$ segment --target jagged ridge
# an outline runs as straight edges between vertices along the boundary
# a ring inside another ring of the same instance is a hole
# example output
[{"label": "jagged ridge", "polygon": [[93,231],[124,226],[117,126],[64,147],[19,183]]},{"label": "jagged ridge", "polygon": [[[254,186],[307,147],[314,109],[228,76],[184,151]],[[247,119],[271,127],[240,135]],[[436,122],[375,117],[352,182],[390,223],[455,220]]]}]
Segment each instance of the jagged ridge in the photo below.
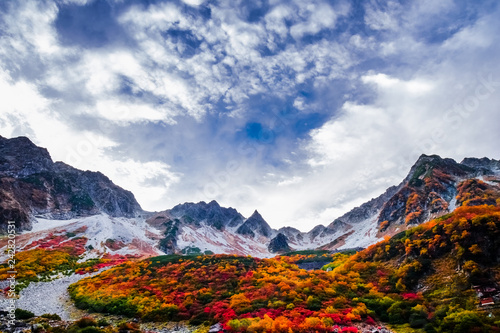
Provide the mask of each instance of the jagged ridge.
[{"label": "jagged ridge", "polygon": [[0,137],[0,228],[5,230],[7,221],[15,221],[19,230],[30,229],[34,216],[40,216],[56,219],[67,219],[79,216],[94,215],[104,213],[114,217],[133,217],[141,213],[142,209],[132,193],[121,188],[100,172],[82,171],[60,162],[53,162],[47,150],[36,146],[28,138],[22,137],[10,139]]}]

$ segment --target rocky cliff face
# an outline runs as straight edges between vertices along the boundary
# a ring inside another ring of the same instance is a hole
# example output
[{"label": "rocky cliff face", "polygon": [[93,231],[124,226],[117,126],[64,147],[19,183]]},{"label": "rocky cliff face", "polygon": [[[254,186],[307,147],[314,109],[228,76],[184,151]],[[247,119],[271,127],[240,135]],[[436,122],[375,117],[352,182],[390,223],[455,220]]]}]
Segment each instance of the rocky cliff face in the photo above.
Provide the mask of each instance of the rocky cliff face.
[{"label": "rocky cliff face", "polygon": [[[481,181],[481,177],[496,177],[500,168],[500,162],[495,160],[470,158],[458,163],[451,159],[444,159],[436,155],[428,156],[423,154],[411,169],[409,174],[398,187],[396,192],[385,202],[378,217],[378,222],[382,231],[392,226],[405,225],[416,225],[438,216],[452,211],[458,205],[463,203],[456,200],[463,182],[473,179],[484,183],[484,191],[491,186]],[[491,189],[492,193],[496,190],[494,184]]]},{"label": "rocky cliff face", "polygon": [[240,226],[237,228],[236,232],[242,235],[247,235],[253,237],[259,236],[263,236],[268,238],[272,236],[273,232],[272,228],[268,224],[258,212],[256,209],[253,214]]},{"label": "rocky cliff face", "polygon": [[478,158],[465,158],[460,164],[467,167],[474,169],[477,174],[480,175],[496,174],[500,173],[500,161],[484,157],[480,159]]},{"label": "rocky cliff face", "polygon": [[[163,231],[164,237],[160,242],[160,249],[169,254],[185,250],[186,247],[180,248],[178,241],[186,230],[191,230],[191,231],[208,229],[218,233],[222,232],[228,228],[234,228],[242,224],[245,219],[239,212],[232,208],[221,207],[215,200],[208,203],[202,201],[198,203],[191,202],[180,204],[168,210],[156,213],[146,221],[151,225]],[[203,236],[198,239],[194,239],[188,247],[197,248],[203,247],[203,243],[210,240],[205,240]]]},{"label": "rocky cliff face", "polygon": [[219,230],[221,230],[226,227],[233,227],[239,225],[243,222],[244,217],[233,208],[222,208],[215,200],[208,203],[203,202],[195,203],[186,203],[178,205],[167,212],[172,216],[186,223],[192,223],[199,226],[202,223],[213,227]]},{"label": "rocky cliff face", "polygon": [[10,177],[18,179],[39,173],[52,171],[53,166],[53,162],[48,151],[44,148],[39,147],[34,144],[26,137],[20,137],[9,139],[4,138],[0,136],[0,175],[3,177]]},{"label": "rocky cliff face", "polygon": [[383,194],[376,198],[372,199],[358,207],[356,207],[347,213],[340,217],[334,220],[328,227],[330,229],[335,229],[339,227],[339,223],[348,224],[356,224],[370,219],[373,215],[378,213],[382,207],[386,204],[386,202],[392,198],[401,187],[401,186],[393,186],[387,189]]},{"label": "rocky cliff face", "polygon": [[280,253],[287,252],[291,250],[290,246],[288,244],[287,239],[282,233],[278,233],[277,236],[272,239],[269,244],[268,249],[271,253]]},{"label": "rocky cliff face", "polygon": [[267,250],[268,243],[275,232],[257,211],[248,218],[244,217],[233,208],[221,207],[215,200],[208,203],[202,201],[197,203],[184,203],[162,212],[156,213],[147,220],[149,224],[161,230],[164,236],[160,243],[161,249],[167,253],[181,252],[186,253],[201,253],[205,252],[246,254],[257,253],[261,256],[270,254]]},{"label": "rocky cliff face", "polygon": [[8,221],[15,221],[19,230],[30,230],[33,218],[37,216],[55,219],[66,219],[83,216],[105,213],[114,217],[133,217],[143,212],[132,193],[123,189],[116,185],[108,178],[99,172],[83,171],[76,169],[61,162],[54,163],[46,149],[38,147],[28,139],[23,137],[8,139],[0,137],[0,229],[4,229]]},{"label": "rocky cliff face", "polygon": [[280,229],[288,239],[292,247],[296,244],[311,239],[310,246],[320,244],[318,247],[331,250],[340,248],[363,247],[374,243],[385,235],[394,233],[424,222],[452,211],[458,206],[462,205],[499,204],[500,192],[500,161],[486,158],[466,158],[460,163],[448,158],[442,158],[436,155],[422,155],[416,162],[405,179],[397,186],[390,187],[380,196],[371,200],[336,219],[328,227],[318,226],[306,234],[290,229]]}]

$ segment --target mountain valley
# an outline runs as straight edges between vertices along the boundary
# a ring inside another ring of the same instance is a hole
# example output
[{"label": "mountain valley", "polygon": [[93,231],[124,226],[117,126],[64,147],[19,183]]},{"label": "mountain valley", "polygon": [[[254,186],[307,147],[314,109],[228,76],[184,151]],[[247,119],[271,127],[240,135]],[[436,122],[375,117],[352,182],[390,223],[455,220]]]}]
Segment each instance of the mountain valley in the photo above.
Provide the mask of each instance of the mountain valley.
[{"label": "mountain valley", "polygon": [[[0,239],[1,254],[0,283],[6,295],[12,290],[19,294],[21,304],[42,322],[47,332],[60,332],[50,325],[68,325],[70,311],[56,297],[44,308],[30,306],[28,299],[37,299],[35,285],[50,283],[82,312],[94,316],[95,322],[111,315],[123,320],[135,318],[145,325],[149,322],[181,322],[188,331],[213,328],[229,332],[366,332],[388,324],[396,332],[492,332],[500,330],[497,318],[500,299],[500,247],[498,233],[500,229],[500,162],[493,159],[466,158],[461,163],[434,155],[422,155],[401,183],[333,221],[328,226],[316,225],[308,233],[289,227],[273,229],[257,210],[247,219],[234,208],[221,207],[216,201],[181,204],[160,212],[144,212],[132,193],[117,186],[102,173],[78,170],[60,162],[53,162],[47,150],[36,146],[27,138],[0,138],[0,228],[5,235],[13,222],[17,231],[15,255],[10,247],[7,235]],[[63,316],[63,321],[50,323],[41,319],[45,308],[51,309]],[[17,287],[11,289],[8,280],[10,268],[8,262],[15,259]],[[101,332],[113,332],[118,325],[95,329]],[[129,330],[140,329],[129,322]],[[483,302],[492,302],[493,306],[482,306]],[[83,333],[84,326],[72,330]]]}]

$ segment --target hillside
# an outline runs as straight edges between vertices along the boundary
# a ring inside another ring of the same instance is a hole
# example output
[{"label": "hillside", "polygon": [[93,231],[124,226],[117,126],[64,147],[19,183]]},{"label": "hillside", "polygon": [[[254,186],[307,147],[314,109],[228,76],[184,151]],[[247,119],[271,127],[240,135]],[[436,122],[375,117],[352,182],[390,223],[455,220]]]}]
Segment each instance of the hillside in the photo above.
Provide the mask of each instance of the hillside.
[{"label": "hillside", "polygon": [[[342,242],[334,244],[333,248],[365,247],[382,239],[387,235],[391,236],[404,230],[451,212],[457,207],[469,205],[493,204],[500,196],[500,161],[486,158],[467,158],[458,163],[452,159],[445,158],[435,155],[422,155],[411,168],[409,173],[399,185],[389,188],[380,196],[365,203],[333,221],[327,228],[333,228],[340,223],[350,226],[351,233],[343,237]],[[475,200],[466,202],[465,193],[473,196]]]},{"label": "hillside", "polygon": [[[364,325],[374,325],[374,319],[394,325],[406,324],[426,332],[492,332],[500,329],[494,318],[500,314],[498,309],[481,310],[480,300],[471,286],[499,291],[498,284],[500,276],[500,207],[483,205],[472,207],[460,207],[455,212],[396,235],[352,256],[341,254],[294,255],[263,259],[223,255],[182,257],[176,256],[161,256],[137,262],[128,262],[93,277],[82,280],[70,287],[70,293],[78,307],[94,311],[121,314],[140,318],[144,321],[187,320],[193,324],[221,322],[226,330],[238,332],[280,332],[329,331],[338,326],[346,330]],[[333,261],[325,269],[308,271],[298,268],[297,263],[308,259]]]},{"label": "hillside", "polygon": [[36,146],[27,137],[21,137],[10,139],[0,137],[0,230],[6,231],[7,221],[14,221],[19,231],[32,229],[33,223],[41,219],[67,220],[78,217],[103,214],[115,217],[135,217],[141,214],[142,210],[132,193],[121,188],[116,185],[102,173],[78,170],[61,162],[53,162],[47,150]]},{"label": "hillside", "polygon": [[[364,264],[376,262],[386,265],[393,271],[387,278],[395,283],[396,289],[401,292],[411,292],[423,296],[426,318],[421,320],[427,332],[489,332],[498,331],[500,322],[495,322],[495,328],[488,327],[487,322],[492,323],[489,318],[498,318],[500,298],[500,206],[496,206],[479,206],[459,207],[452,213],[400,233],[391,238],[374,245],[352,257],[350,263],[337,270],[338,273],[347,273],[358,264]],[[400,306],[396,315],[383,308],[375,309],[380,318],[401,324],[406,319],[412,321],[411,310]]]}]

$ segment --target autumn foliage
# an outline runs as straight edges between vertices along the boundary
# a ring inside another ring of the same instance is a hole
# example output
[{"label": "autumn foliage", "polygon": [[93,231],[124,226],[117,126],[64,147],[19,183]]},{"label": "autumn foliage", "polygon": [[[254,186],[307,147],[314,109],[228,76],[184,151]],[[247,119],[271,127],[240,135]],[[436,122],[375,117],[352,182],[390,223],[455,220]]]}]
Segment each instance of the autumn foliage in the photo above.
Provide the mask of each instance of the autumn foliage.
[{"label": "autumn foliage", "polygon": [[[467,291],[471,283],[488,277],[489,270],[498,268],[495,255],[500,247],[500,208],[493,206],[460,207],[453,213],[396,235],[354,255],[321,253],[301,254],[264,259],[226,255],[198,256],[184,256],[168,255],[135,262],[127,262],[94,276],[82,280],[70,286],[70,294],[78,307],[95,311],[138,317],[145,321],[188,321],[192,324],[212,324],[220,321],[226,330],[236,332],[357,332],[355,326],[362,322],[374,325],[374,319],[395,324],[406,324],[432,332],[449,327],[458,327],[457,332],[468,332],[472,321],[484,331],[494,331],[498,328],[492,321],[476,310],[477,302],[474,294]],[[299,268],[296,264],[316,260],[328,260],[332,262],[320,270],[307,271]],[[453,283],[442,283],[439,274],[457,275]],[[426,284],[424,291],[419,290],[422,283]],[[456,316],[465,311],[468,316]],[[462,272],[456,274],[457,266]],[[440,301],[447,299],[446,305]]]},{"label": "autumn foliage", "polygon": [[95,272],[105,267],[114,266],[135,258],[130,255],[126,256],[106,253],[97,258],[82,261],[82,256],[86,251],[87,238],[77,235],[84,232],[86,228],[82,228],[70,233],[63,231],[56,234],[50,234],[43,238],[34,241],[27,245],[23,250],[16,253],[14,258],[6,263],[0,265],[0,280],[6,280],[11,274],[7,273],[12,270],[9,265],[15,266],[17,283],[16,290],[18,291],[27,286],[30,282],[47,281],[62,275],[69,275],[74,273],[81,274],[85,274]]},{"label": "autumn foliage", "polygon": [[93,310],[140,317],[144,320],[160,321],[175,320],[188,320],[193,324],[223,322],[226,329],[243,332],[266,331],[280,332],[317,330],[322,331],[337,328],[346,330],[352,323],[367,320],[367,309],[364,304],[338,297],[343,285],[336,286],[335,275],[321,270],[309,271],[300,269],[292,262],[304,259],[308,256],[299,256],[269,259],[261,259],[224,255],[192,257],[162,256],[139,262],[128,262],[93,277],[82,280],[70,287],[70,293],[78,306]]}]

